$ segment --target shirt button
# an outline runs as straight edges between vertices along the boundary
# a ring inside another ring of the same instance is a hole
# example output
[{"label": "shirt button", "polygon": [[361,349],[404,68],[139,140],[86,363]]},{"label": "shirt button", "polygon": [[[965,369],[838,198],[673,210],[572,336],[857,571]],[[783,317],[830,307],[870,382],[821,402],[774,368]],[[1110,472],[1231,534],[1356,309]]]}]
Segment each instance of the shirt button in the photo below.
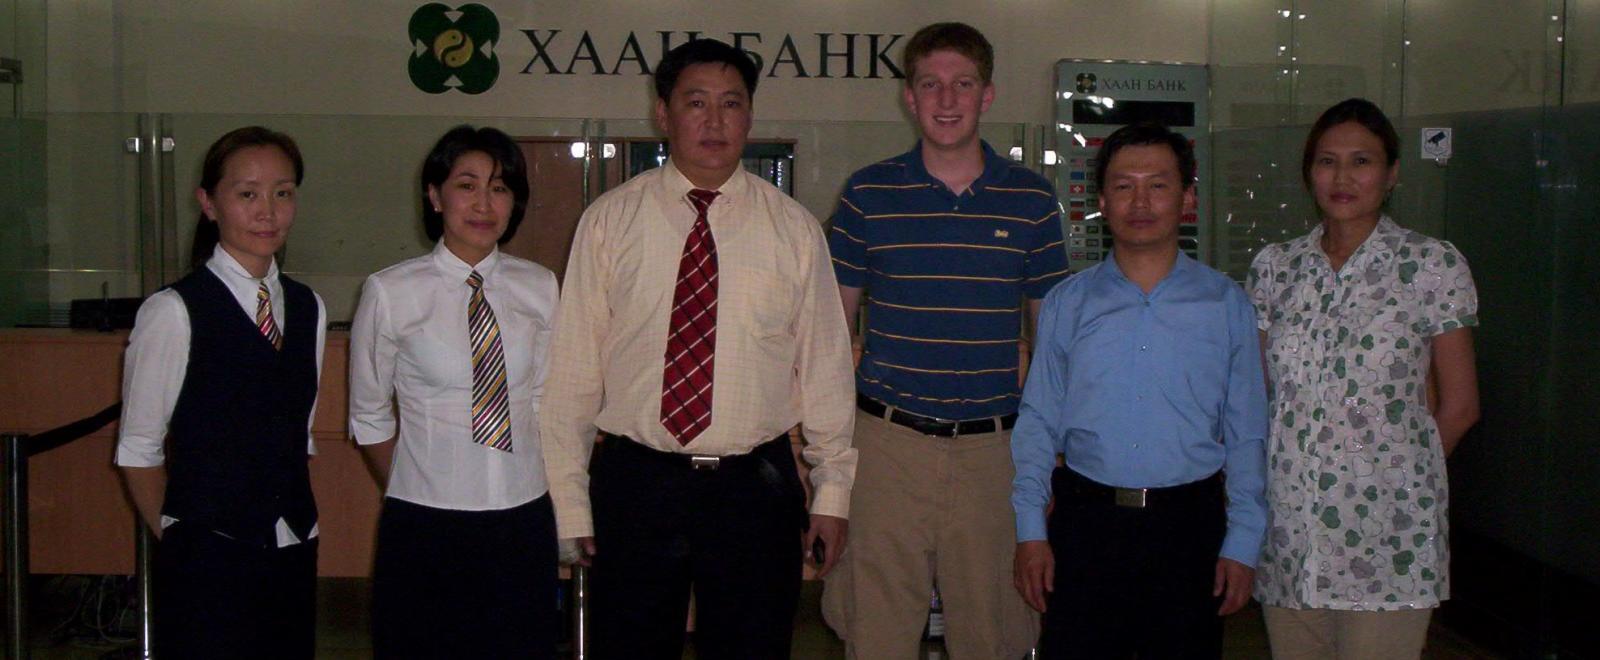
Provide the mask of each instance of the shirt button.
[{"label": "shirt button", "polygon": [[1136,443],[1134,443],[1132,447],[1136,449],[1140,448],[1140,444]]},{"label": "shirt button", "polygon": [[1142,351],[1146,351],[1148,347],[1146,346],[1140,346],[1139,350],[1142,352]]}]

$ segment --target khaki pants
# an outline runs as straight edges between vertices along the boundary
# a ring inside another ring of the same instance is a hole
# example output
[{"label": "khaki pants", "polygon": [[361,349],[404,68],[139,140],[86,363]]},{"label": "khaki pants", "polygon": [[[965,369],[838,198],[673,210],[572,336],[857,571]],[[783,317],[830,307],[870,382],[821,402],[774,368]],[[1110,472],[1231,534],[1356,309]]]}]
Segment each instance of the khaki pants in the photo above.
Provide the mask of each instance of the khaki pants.
[{"label": "khaki pants", "polygon": [[1322,609],[1292,609],[1268,606],[1263,608],[1272,653],[1274,660],[1414,660],[1419,657],[1425,644],[1432,609],[1377,612]]},{"label": "khaki pants", "polygon": [[1038,635],[1038,620],[1012,587],[1012,564],[1015,548],[1014,514],[1009,502],[1013,474],[1008,431],[955,438],[930,437],[858,411],[853,441],[860,455],[851,506],[850,539],[840,567],[826,581],[823,606],[825,620],[846,640],[848,658],[867,660],[917,659],[935,578],[943,600],[946,646],[953,660],[1015,660],[1031,649]]}]

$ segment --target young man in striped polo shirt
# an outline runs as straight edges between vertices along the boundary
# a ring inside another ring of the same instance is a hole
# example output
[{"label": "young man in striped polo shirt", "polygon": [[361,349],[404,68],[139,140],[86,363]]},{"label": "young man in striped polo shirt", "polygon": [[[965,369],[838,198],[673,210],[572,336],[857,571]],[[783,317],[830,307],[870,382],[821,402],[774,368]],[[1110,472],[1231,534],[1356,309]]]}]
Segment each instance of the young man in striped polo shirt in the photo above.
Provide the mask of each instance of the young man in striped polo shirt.
[{"label": "young man in striped polo shirt", "polygon": [[1011,585],[1015,530],[1008,498],[1013,474],[1008,441],[1020,402],[1019,349],[1023,318],[1035,319],[1042,297],[1067,274],[1057,198],[1047,179],[1003,157],[978,138],[979,118],[994,100],[992,47],[978,30],[960,23],[939,23],[920,29],[906,45],[904,99],[922,138],[911,151],[859,170],[848,181],[831,224],[829,243],[847,317],[855,328],[864,291],[867,303],[864,346],[857,371],[858,406],[855,443],[860,455],[852,502],[851,542],[841,571],[828,580],[824,602],[829,621],[846,639],[850,658],[917,658],[932,587],[936,581],[944,603],[947,648],[955,660],[1019,658],[1032,646],[1038,624]]}]

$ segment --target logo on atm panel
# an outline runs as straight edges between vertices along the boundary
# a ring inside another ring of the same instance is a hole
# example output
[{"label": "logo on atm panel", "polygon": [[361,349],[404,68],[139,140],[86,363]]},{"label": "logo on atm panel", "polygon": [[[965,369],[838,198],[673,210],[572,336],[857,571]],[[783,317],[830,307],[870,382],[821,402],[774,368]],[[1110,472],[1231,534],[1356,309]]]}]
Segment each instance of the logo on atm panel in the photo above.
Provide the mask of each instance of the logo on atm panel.
[{"label": "logo on atm panel", "polygon": [[1075,79],[1077,93],[1092,94],[1097,91],[1098,83],[1097,76],[1092,73],[1084,72],[1077,75]]},{"label": "logo on atm panel", "polygon": [[479,3],[466,4],[454,9],[442,3],[429,3],[418,8],[409,19],[408,31],[412,51],[408,67],[410,79],[419,90],[432,94],[442,94],[453,88],[465,94],[480,94],[495,85],[499,72],[499,60],[495,52],[499,43],[500,27],[498,19],[491,10]]}]

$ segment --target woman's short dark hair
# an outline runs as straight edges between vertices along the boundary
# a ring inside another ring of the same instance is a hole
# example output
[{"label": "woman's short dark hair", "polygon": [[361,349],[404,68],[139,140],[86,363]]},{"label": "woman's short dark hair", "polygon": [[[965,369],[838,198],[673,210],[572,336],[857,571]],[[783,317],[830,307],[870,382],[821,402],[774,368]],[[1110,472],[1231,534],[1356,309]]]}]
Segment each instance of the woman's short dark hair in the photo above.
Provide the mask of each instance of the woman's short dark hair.
[{"label": "woman's short dark hair", "polygon": [[979,30],[967,24],[956,22],[945,22],[927,25],[916,32],[908,42],[902,53],[902,62],[905,84],[909,87],[914,83],[916,63],[922,58],[936,51],[947,50],[958,53],[976,64],[983,83],[991,83],[994,65],[994,53],[992,45]]},{"label": "woman's short dark hair", "polygon": [[691,65],[704,63],[721,64],[734,67],[738,72],[745,85],[748,97],[753,100],[759,76],[759,70],[754,60],[745,52],[716,39],[695,39],[671,49],[657,65],[654,75],[654,84],[657,97],[664,102],[670,101],[671,94],[681,73]]},{"label": "woman's short dark hair", "polygon": [[461,156],[470,152],[481,152],[492,160],[500,177],[513,194],[514,203],[506,229],[498,242],[504,244],[512,239],[523,218],[530,195],[526,162],[520,147],[506,133],[491,127],[475,128],[469,125],[460,125],[445,133],[431,149],[424,161],[421,173],[421,198],[424,230],[430,240],[437,242],[444,234],[444,219],[442,213],[434,209],[428,194],[429,187],[442,188],[456,162]]},{"label": "woman's short dark hair", "polygon": [[1129,146],[1162,145],[1168,146],[1175,155],[1184,190],[1192,187],[1196,180],[1196,161],[1193,148],[1188,138],[1160,124],[1152,122],[1141,122],[1118,129],[1104,140],[1096,158],[1094,175],[1096,187],[1104,191],[1106,173],[1113,156],[1122,149]]},{"label": "woman's short dark hair", "polygon": [[1302,179],[1309,188],[1311,181],[1310,175],[1318,144],[1323,135],[1334,126],[1348,122],[1357,123],[1378,137],[1383,144],[1387,165],[1392,168],[1399,159],[1399,137],[1392,123],[1376,104],[1361,98],[1350,98],[1331,107],[1323,113],[1312,126],[1304,146],[1302,165]]},{"label": "woman's short dark hair", "polygon": [[[287,135],[261,126],[248,126],[230,131],[219,138],[211,145],[204,156],[199,187],[213,197],[216,193],[216,188],[225,173],[225,166],[229,157],[246,148],[264,146],[276,147],[291,161],[294,171],[294,181],[297,186],[302,182],[304,171],[304,163],[300,152],[294,140]],[[203,210],[199,216],[191,251],[191,269],[201,268],[209,260],[221,235],[216,222],[209,219]]]}]

